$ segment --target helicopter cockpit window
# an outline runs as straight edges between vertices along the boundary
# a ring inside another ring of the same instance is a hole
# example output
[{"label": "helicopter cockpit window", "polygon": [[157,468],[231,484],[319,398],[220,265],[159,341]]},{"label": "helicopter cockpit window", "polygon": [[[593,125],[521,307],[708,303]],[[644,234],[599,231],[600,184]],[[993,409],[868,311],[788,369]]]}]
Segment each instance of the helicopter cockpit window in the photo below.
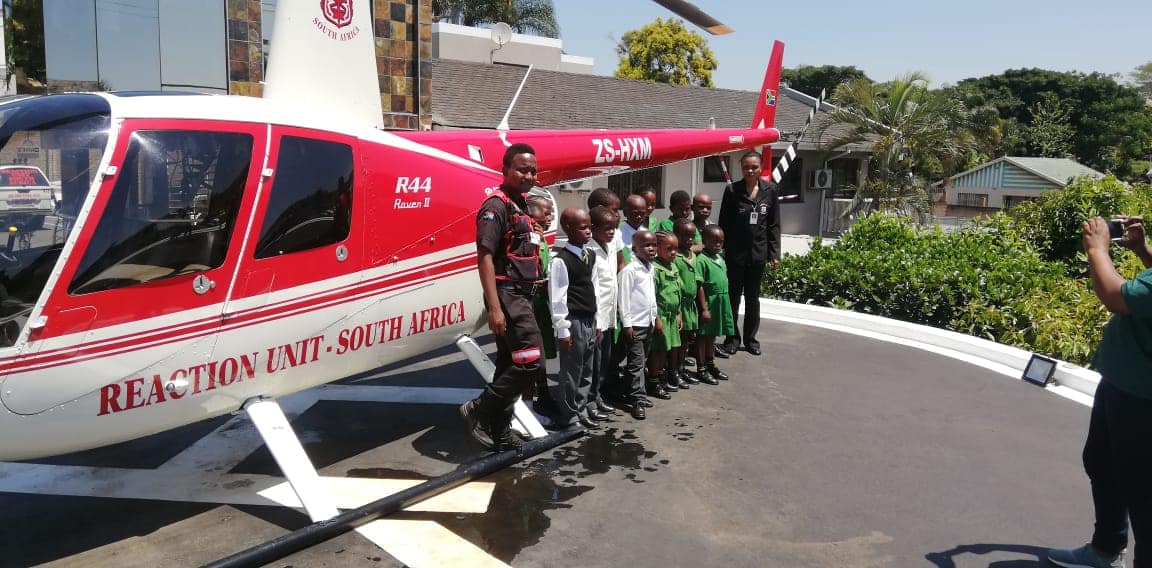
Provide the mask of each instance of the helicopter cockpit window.
[{"label": "helicopter cockpit window", "polygon": [[0,302],[0,348],[13,345],[44,289],[76,220],[76,215],[88,194],[104,154],[110,123],[110,107],[106,100],[97,95],[67,94],[24,98],[0,102],[0,234]]},{"label": "helicopter cockpit window", "polygon": [[255,249],[255,258],[266,258],[321,247],[342,241],[349,236],[350,226],[354,165],[352,149],[349,145],[289,136],[284,136],[281,140],[274,178],[258,244]]},{"label": "helicopter cockpit window", "polygon": [[118,288],[208,270],[219,266],[224,262],[242,198],[252,152],[253,138],[249,134],[193,131],[137,131],[132,134],[117,180],[75,276],[69,286],[69,294],[77,295]]}]

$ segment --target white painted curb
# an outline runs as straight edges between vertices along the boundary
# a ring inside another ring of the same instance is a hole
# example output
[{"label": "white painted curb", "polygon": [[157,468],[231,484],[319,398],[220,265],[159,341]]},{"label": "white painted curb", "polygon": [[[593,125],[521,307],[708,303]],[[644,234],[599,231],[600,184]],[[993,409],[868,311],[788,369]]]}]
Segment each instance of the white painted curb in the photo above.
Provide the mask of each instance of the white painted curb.
[{"label": "white painted curb", "polygon": [[[857,312],[761,298],[761,318],[815,326],[872,338],[917,348],[947,356],[980,366],[1019,380],[1032,353],[1021,349],[960,333]],[[1100,377],[1097,372],[1060,360],[1047,389],[1054,393],[1090,406]]]}]

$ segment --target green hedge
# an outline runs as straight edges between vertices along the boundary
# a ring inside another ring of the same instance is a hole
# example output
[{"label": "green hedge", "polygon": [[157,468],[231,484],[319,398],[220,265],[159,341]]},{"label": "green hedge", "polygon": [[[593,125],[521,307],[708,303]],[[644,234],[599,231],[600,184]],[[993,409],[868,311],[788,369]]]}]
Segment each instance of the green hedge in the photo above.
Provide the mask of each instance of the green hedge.
[{"label": "green hedge", "polygon": [[[1149,198],[1148,185],[1131,187],[1111,177],[1100,180],[1081,178],[1074,180],[1062,189],[1045,192],[1039,200],[1021,204],[1011,210],[1011,226],[1046,259],[1061,263],[1069,276],[1080,277],[1087,276],[1087,264],[1082,252],[1081,236],[1083,220],[1093,217],[1109,218],[1118,214],[1133,214],[1148,210]],[[1118,259],[1123,250],[1117,247],[1115,251]]]},{"label": "green hedge", "polygon": [[[1081,223],[1086,217],[1152,211],[1152,188],[1147,185],[1128,187],[1110,178],[1101,181],[1077,180],[1064,189],[1048,192],[1038,202],[1017,208],[1011,216],[1000,215],[981,221],[976,227],[951,234],[911,226],[904,220],[875,214],[856,223],[839,242],[827,247],[818,238],[806,256],[784,258],[778,270],[767,272],[763,286],[764,295],[778,299],[854,310],[976,335],[1087,366],[1109,315],[1091,291],[1080,241]],[[1132,253],[1113,247],[1123,275],[1131,278],[1143,268]]]},{"label": "green hedge", "polygon": [[879,215],[872,215],[860,221],[834,246],[824,246],[817,241],[806,256],[784,258],[778,270],[768,271],[762,289],[766,295],[785,300],[832,306],[940,327],[948,327],[970,304],[977,303],[994,307],[1006,306],[1027,292],[1054,282],[1062,273],[1060,265],[1045,261],[1013,234],[980,229],[947,234],[938,230],[918,230],[899,220]]}]

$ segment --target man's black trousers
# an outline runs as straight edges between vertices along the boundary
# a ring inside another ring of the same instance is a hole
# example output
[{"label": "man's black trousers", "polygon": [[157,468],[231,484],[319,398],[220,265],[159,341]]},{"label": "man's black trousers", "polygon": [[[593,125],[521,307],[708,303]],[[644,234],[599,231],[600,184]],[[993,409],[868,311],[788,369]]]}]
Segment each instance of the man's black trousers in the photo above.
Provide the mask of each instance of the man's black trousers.
[{"label": "man's black trousers", "polygon": [[1152,400],[1132,395],[1118,389],[1102,378],[1097,388],[1090,420],[1089,430],[1083,453],[1084,468],[1090,479],[1096,517],[1092,544],[1108,554],[1118,553],[1127,546],[1129,521],[1134,539],[1133,566],[1147,568],[1152,557],[1152,489]]},{"label": "man's black trousers", "polygon": [[514,404],[529,385],[533,384],[544,371],[542,363],[542,338],[534,316],[531,295],[523,293],[515,288],[498,287],[498,295],[506,322],[505,334],[496,336],[497,354],[493,379],[479,398],[478,417],[491,427],[507,428],[514,412]]}]

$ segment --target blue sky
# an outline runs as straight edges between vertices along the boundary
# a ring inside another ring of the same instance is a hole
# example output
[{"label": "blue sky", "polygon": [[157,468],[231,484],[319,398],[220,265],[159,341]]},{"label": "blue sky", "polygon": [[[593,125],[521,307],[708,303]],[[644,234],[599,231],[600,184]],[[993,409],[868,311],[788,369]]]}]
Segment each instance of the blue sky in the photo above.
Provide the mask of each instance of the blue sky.
[{"label": "blue sky", "polygon": [[[934,87],[968,78],[996,74],[1011,68],[1033,67],[1064,71],[1120,73],[1123,79],[1137,66],[1152,60],[1152,0],[1097,0],[1093,2],[1072,2],[1065,0],[972,0],[956,3],[903,0],[874,0],[870,2],[769,2],[761,0],[692,0],[699,7],[736,31],[725,36],[705,35],[720,64],[713,77],[716,87],[758,91],[773,39],[785,41],[784,67],[801,65],[855,65],[875,80],[887,80],[911,70],[927,72]],[[649,0],[554,0],[566,53],[596,58],[595,73],[610,76],[618,66],[614,45],[623,33],[671,13]]]}]

